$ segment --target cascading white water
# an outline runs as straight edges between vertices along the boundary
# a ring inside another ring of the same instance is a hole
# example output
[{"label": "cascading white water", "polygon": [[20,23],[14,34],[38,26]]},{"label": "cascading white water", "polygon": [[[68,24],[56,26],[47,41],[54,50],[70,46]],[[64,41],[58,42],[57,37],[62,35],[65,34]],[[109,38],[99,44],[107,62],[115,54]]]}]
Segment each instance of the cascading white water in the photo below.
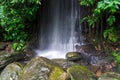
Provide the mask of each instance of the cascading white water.
[{"label": "cascading white water", "polygon": [[46,3],[44,3],[43,8],[41,12],[41,17],[39,25],[40,29],[39,46],[39,48],[34,51],[37,53],[37,56],[42,56],[50,58],[65,58],[65,54],[68,52],[73,51],[75,51],[75,45],[79,43],[78,40],[79,42],[80,37],[78,37],[78,34],[81,28],[80,27],[79,21],[80,19],[80,15],[79,4],[78,0],[46,0]]}]

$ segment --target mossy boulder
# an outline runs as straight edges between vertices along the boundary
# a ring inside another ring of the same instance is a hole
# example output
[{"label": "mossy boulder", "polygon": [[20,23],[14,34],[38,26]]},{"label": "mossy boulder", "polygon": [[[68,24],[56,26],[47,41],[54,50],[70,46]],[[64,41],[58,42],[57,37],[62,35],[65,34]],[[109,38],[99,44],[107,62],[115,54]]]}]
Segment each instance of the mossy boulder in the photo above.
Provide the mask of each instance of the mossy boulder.
[{"label": "mossy boulder", "polygon": [[66,76],[66,74],[62,68],[56,64],[54,63],[50,60],[46,58],[42,57],[36,57],[34,58],[28,63],[24,69],[23,74],[22,72],[23,76],[22,74],[20,80],[65,80]]},{"label": "mossy boulder", "polygon": [[19,62],[15,62],[13,63],[12,63],[6,66],[2,72],[1,72],[0,76],[0,80],[19,80],[19,76],[20,76],[22,71],[24,67],[24,64],[18,63]]},{"label": "mossy boulder", "polygon": [[120,80],[120,74],[113,72],[108,72],[103,74],[102,74],[100,78],[97,80]]},{"label": "mossy boulder", "polygon": [[0,68],[2,68],[9,64],[10,63],[12,63],[13,62],[24,58],[26,54],[23,53],[25,52],[11,52],[13,53],[9,52],[3,52],[5,51],[1,52],[0,53]]},{"label": "mossy boulder", "polygon": [[50,73],[50,77],[49,80],[66,80],[66,73],[61,69],[57,67],[55,67],[53,71]]},{"label": "mossy boulder", "polygon": [[79,65],[75,65],[69,68],[67,69],[69,70],[67,70],[69,74],[71,79],[74,80],[96,80],[95,74],[88,69],[87,67]]}]

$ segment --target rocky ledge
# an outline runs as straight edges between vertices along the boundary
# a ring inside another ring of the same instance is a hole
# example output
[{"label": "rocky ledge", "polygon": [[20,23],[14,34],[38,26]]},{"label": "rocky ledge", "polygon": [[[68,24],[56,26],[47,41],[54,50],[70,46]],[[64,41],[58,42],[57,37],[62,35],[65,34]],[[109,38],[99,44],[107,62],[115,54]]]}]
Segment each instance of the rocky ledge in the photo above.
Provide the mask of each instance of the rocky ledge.
[{"label": "rocky ledge", "polygon": [[[44,57],[35,57],[31,59],[27,64],[19,62],[14,62],[7,65],[2,71],[0,75],[0,80],[115,80],[113,79],[118,80],[120,79],[120,74],[112,71],[107,72],[102,74],[98,77],[93,71],[89,69],[89,67],[84,66],[78,63],[73,62],[69,61],[69,63],[67,60],[63,59],[63,60],[58,59],[58,62],[56,58],[56,60],[51,60]],[[67,65],[71,64],[71,66],[68,66],[64,68],[61,66],[59,65],[62,63],[66,63],[63,65]]]},{"label": "rocky ledge", "polygon": [[[4,50],[2,50],[7,48],[7,45],[3,45],[3,47],[1,47],[0,56],[0,68],[1,72],[0,73],[0,80],[118,80],[120,79],[120,75],[119,73],[114,70],[116,70],[116,66],[112,58],[108,56],[104,58],[101,59],[101,56],[100,58],[96,55],[91,54],[97,52],[91,49],[90,52],[91,53],[85,49],[81,51],[80,49],[85,47],[84,46],[80,48],[80,46],[78,52],[68,52],[66,55],[66,59],[48,59],[44,57],[36,57],[26,56],[29,54],[25,52],[13,52]],[[26,57],[32,58],[28,62],[20,61],[26,59]],[[93,63],[95,59],[97,61],[93,64],[90,63],[93,61]]]}]

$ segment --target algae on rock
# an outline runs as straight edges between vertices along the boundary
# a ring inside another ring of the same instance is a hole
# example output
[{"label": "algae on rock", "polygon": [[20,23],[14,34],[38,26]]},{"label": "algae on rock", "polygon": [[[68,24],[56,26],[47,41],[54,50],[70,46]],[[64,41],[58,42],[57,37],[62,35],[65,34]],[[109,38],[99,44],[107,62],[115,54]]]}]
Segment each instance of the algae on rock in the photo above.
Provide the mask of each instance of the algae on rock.
[{"label": "algae on rock", "polygon": [[[24,69],[23,74],[23,76],[22,74],[20,80],[59,80],[57,79],[61,80],[65,80],[63,76],[62,75],[64,74],[64,70],[59,66],[56,64],[55,64],[50,60],[46,58],[40,57],[36,57],[34,58],[28,63]],[[63,78],[60,77],[61,75],[62,77]]]},{"label": "algae on rock", "polygon": [[79,65],[75,65],[73,66],[69,68],[68,67],[68,72],[70,76],[73,80],[96,80],[96,78],[93,72],[90,71],[87,67]]},{"label": "algae on rock", "polygon": [[66,73],[64,71],[57,67],[55,67],[51,73],[50,76],[50,80],[65,80],[66,78]]}]

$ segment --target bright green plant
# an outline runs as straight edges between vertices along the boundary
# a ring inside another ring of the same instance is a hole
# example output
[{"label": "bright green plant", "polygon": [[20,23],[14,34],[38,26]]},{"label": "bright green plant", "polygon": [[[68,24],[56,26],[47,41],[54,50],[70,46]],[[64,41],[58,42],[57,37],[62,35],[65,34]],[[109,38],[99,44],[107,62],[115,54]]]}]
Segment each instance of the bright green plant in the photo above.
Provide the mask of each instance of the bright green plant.
[{"label": "bright green plant", "polygon": [[92,14],[84,18],[82,22],[88,21],[86,22],[88,22],[90,26],[94,27],[95,23],[99,22],[103,16],[107,16],[107,17],[106,19],[104,18],[106,21],[103,23],[107,24],[107,26],[108,28],[103,32],[104,36],[104,38],[107,38],[107,40],[110,40],[114,42],[117,41],[117,37],[116,33],[118,32],[117,28],[119,27],[117,26],[116,25],[117,17],[115,16],[120,14],[120,8],[119,10],[120,6],[120,0],[99,0],[101,1],[97,0],[99,1],[91,0],[81,0],[80,4],[86,6],[90,6],[88,7],[93,6],[91,7],[95,6],[94,7],[92,10]]},{"label": "bright green plant", "polygon": [[37,10],[39,9],[39,5],[41,4],[40,1],[42,0],[0,0],[0,28],[2,28],[2,31],[0,31],[5,33],[2,33],[4,37],[4,41],[13,41],[18,42],[21,47],[21,42],[25,42],[28,38],[29,33],[28,35],[27,30],[27,29],[33,26],[34,21],[36,17]]},{"label": "bright green plant", "polygon": [[120,54],[118,54],[118,53],[114,51],[115,52],[112,52],[113,55],[118,63],[120,63]]},{"label": "bright green plant", "polygon": [[26,47],[25,43],[24,42],[22,43],[13,43],[12,48],[16,51],[23,51]]}]

